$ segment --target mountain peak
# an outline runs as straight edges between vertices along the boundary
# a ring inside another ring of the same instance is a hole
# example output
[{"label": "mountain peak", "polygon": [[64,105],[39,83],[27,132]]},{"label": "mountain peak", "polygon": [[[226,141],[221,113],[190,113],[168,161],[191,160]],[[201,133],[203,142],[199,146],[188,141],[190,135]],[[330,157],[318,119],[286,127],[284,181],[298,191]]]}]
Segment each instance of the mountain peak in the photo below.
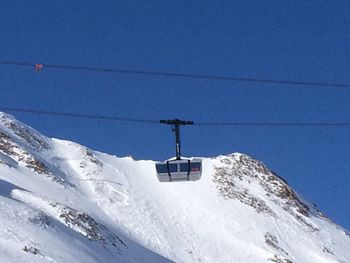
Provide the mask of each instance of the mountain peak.
[{"label": "mountain peak", "polygon": [[130,158],[119,158],[98,152],[72,142],[48,138],[9,115],[0,112],[0,221],[3,227],[0,231],[0,253],[6,262],[116,262],[246,262],[277,262],[281,263],[326,262],[350,262],[350,234],[326,217],[312,204],[298,195],[284,179],[268,169],[263,163],[244,154],[237,153],[202,159],[203,171],[201,180],[194,182],[158,183],[154,161],[136,161]]},{"label": "mountain peak", "polygon": [[0,131],[3,137],[11,137],[12,140],[20,143],[24,147],[28,147],[35,151],[39,151],[50,148],[49,144],[49,140],[44,136],[40,134],[40,133],[29,126],[17,120],[12,116],[6,113],[0,112]]}]

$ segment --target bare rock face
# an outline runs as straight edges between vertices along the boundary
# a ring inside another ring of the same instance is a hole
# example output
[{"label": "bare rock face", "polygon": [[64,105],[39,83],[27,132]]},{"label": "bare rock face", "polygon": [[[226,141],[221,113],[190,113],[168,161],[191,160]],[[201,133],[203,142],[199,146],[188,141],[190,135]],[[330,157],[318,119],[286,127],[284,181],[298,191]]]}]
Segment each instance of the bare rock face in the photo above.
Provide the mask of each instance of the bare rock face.
[{"label": "bare rock face", "polygon": [[[287,209],[295,209],[300,215],[309,216],[310,208],[306,204],[301,201],[297,195],[287,183],[285,180],[269,170],[263,163],[243,154],[238,156],[234,155],[226,157],[221,157],[220,160],[223,165],[219,167],[216,167],[217,172],[214,180],[221,182],[218,187],[223,190],[223,188],[227,190],[221,192],[226,195],[231,185],[231,192],[236,184],[234,182],[238,180],[250,184],[258,183],[266,192],[266,195],[268,195],[272,198],[278,199],[281,205]],[[258,211],[269,210],[268,208],[259,208],[255,205]],[[247,188],[243,191],[247,192]],[[252,202],[256,204],[260,202]],[[223,184],[226,187],[222,188]],[[259,206],[263,207],[263,205]]]},{"label": "bare rock face", "polygon": [[251,193],[249,189],[254,185],[261,189],[272,203],[276,204],[295,217],[299,221],[303,223],[310,231],[318,231],[318,228],[307,220],[311,213],[318,216],[323,216],[315,207],[311,207],[302,201],[285,180],[268,169],[263,163],[243,154],[233,154],[233,155],[217,157],[221,164],[215,167],[216,171],[214,175],[213,180],[216,184],[218,190],[225,199],[235,199],[246,205],[250,206],[255,209],[257,213],[265,214],[276,218],[277,216],[273,209],[260,197]]},{"label": "bare rock face", "polygon": [[11,116],[3,113],[0,113],[0,121],[7,130],[14,134],[17,138],[28,146],[33,150],[36,151],[40,151],[50,149],[49,140],[36,131],[30,127],[16,120]]},{"label": "bare rock face", "polygon": [[43,136],[39,135],[36,131],[21,123],[16,121],[11,117],[1,113],[0,118],[1,124],[0,127],[0,154],[2,153],[16,162],[28,168],[38,174],[43,175],[58,183],[63,184],[64,180],[53,173],[41,158],[40,153],[46,150],[50,149],[48,139]]},{"label": "bare rock face", "polygon": [[274,257],[272,258],[267,259],[271,262],[280,263],[294,263],[291,260],[287,259],[284,258],[278,255],[274,255]]},{"label": "bare rock face", "polygon": [[91,241],[96,241],[101,242],[105,245],[111,245],[116,248],[117,248],[119,253],[123,253],[119,246],[123,246],[124,248],[128,248],[125,242],[119,237],[111,232],[108,228],[103,225],[98,223],[96,220],[86,213],[78,211],[72,208],[63,205],[56,202],[50,202],[50,204],[59,214],[58,219],[64,222],[64,224],[71,228],[80,233]]},{"label": "bare rock face", "polygon": [[[103,224],[99,222],[86,212],[79,211],[62,203],[54,201],[42,196],[23,190],[16,189],[14,195],[17,199],[27,203],[34,208],[36,212],[27,219],[27,222],[36,226],[42,230],[55,229],[58,231],[59,227],[64,226],[71,231],[79,234],[90,241],[99,243],[104,249],[116,251],[119,255],[123,255],[123,251],[129,249],[125,241]],[[39,248],[34,246],[36,244],[32,242],[25,245],[23,251],[36,255],[46,256],[44,252],[41,252]]]}]

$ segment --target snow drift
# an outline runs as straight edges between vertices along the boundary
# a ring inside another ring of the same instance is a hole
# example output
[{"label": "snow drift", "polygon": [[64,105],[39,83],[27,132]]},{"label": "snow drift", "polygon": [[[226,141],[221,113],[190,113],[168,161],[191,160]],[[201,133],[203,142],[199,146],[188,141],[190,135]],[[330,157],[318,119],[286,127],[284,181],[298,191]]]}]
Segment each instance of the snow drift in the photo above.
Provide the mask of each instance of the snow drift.
[{"label": "snow drift", "polygon": [[244,154],[235,154],[203,159],[203,174],[199,182],[158,183],[153,161],[136,161],[131,158],[120,158],[95,151],[72,142],[48,138],[5,113],[0,113],[0,223],[0,262],[226,262],[241,262],[318,263],[326,262],[343,263],[350,262],[350,234],[327,218],[312,204],[304,200],[280,177],[272,172],[262,163]]}]

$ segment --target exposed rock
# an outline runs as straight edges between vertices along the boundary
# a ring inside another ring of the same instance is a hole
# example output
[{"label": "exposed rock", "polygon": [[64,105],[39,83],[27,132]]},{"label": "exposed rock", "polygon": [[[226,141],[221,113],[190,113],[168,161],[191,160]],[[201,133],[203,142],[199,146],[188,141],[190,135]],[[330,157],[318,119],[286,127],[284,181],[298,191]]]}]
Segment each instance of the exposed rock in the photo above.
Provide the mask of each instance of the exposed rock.
[{"label": "exposed rock", "polygon": [[296,213],[295,217],[297,220],[305,226],[306,226],[309,231],[312,232],[319,231],[319,228],[310,222],[309,222],[303,217],[297,214]]},{"label": "exposed rock", "polygon": [[286,255],[288,256],[290,254],[278,245],[279,243],[278,238],[273,235],[272,234],[267,232],[264,236],[265,238],[265,243],[272,248],[273,248],[282,252]]},{"label": "exposed rock", "polygon": [[90,150],[86,148],[85,151],[85,155],[83,156],[86,156],[89,161],[97,165],[102,166],[102,164]]},{"label": "exposed rock", "polygon": [[325,248],[324,246],[322,251],[325,253],[326,253],[330,254],[334,256],[335,255],[333,251],[326,247]]},{"label": "exposed rock", "polygon": [[[271,207],[267,205],[265,201],[249,193],[248,188],[243,185],[256,184],[265,190],[266,194],[271,200],[271,201],[280,206],[294,217],[310,231],[318,231],[318,228],[312,224],[308,222],[307,218],[310,217],[311,212],[310,207],[301,200],[284,179],[269,170],[263,163],[243,154],[239,155],[233,155],[218,157],[222,165],[215,167],[216,171],[214,175],[213,181],[217,184],[217,188],[225,199],[236,199],[245,204],[253,207],[257,212],[271,215],[276,217]],[[315,208],[316,214],[321,215],[317,211]]]},{"label": "exposed rock", "polygon": [[39,255],[43,256],[42,255],[38,249],[34,247],[30,247],[26,246],[23,248],[23,251],[34,254],[35,255]]},{"label": "exposed rock", "polygon": [[61,184],[65,183],[63,179],[59,177],[54,175],[44,163],[28,152],[20,147],[19,145],[15,143],[9,135],[3,132],[0,132],[0,151],[1,151],[18,162],[24,164],[28,168],[34,171],[39,174],[44,175],[56,182]]},{"label": "exposed rock", "polygon": [[350,238],[350,232],[349,232],[345,230],[344,229],[344,234],[348,237]]},{"label": "exposed rock", "polygon": [[275,254],[273,258],[271,258],[267,259],[272,262],[279,263],[294,263],[291,260],[287,259]]},{"label": "exposed rock", "polygon": [[74,209],[55,202],[51,202],[50,205],[56,209],[59,214],[59,218],[63,223],[72,229],[87,237],[91,241],[99,241],[106,245],[111,245],[115,247],[118,251],[118,253],[122,253],[120,246],[127,248],[128,247],[122,239],[108,230],[108,228],[101,224],[97,223],[92,217],[85,213],[78,211]]},{"label": "exposed rock", "polygon": [[28,218],[28,221],[33,224],[41,226],[47,228],[45,227],[49,227],[51,224],[49,217],[42,212],[39,212],[36,216]]},{"label": "exposed rock", "polygon": [[239,160],[240,164],[235,166],[242,167],[245,171],[245,175],[256,178],[261,186],[269,193],[274,195],[278,197],[291,206],[296,208],[297,212],[305,216],[309,216],[310,210],[308,206],[301,201],[285,180],[273,173],[262,163],[250,157],[245,155],[241,155]]},{"label": "exposed rock", "polygon": [[10,129],[12,131],[19,137],[23,139],[29,145],[30,145],[33,150],[40,151],[44,149],[48,149],[50,148],[48,143],[43,140],[43,139],[36,135],[36,133],[34,130],[30,129],[24,125],[21,125],[21,124],[10,117],[5,115],[2,115],[2,121],[6,127]]},{"label": "exposed rock", "polygon": [[[222,196],[226,199],[235,199],[239,201],[244,204],[248,205],[252,207],[259,213],[265,213],[275,217],[277,216],[275,214],[270,207],[266,205],[265,201],[259,198],[250,195],[248,189],[240,186],[236,186],[234,182],[234,178],[232,175],[232,170],[227,167],[216,167],[216,171],[214,175],[213,181],[217,184],[217,188]],[[240,175],[237,176],[240,178]]]}]

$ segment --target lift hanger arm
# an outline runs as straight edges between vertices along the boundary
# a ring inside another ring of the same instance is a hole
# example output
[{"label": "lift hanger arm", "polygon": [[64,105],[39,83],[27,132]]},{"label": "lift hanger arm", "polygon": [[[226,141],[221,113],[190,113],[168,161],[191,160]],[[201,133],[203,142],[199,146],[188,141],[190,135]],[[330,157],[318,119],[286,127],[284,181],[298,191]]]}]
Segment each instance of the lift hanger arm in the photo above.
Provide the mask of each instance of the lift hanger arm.
[{"label": "lift hanger arm", "polygon": [[175,126],[173,130],[175,132],[176,146],[176,159],[179,160],[181,159],[181,153],[180,134],[180,125],[192,125],[195,123],[192,121],[185,121],[177,119],[173,119],[171,120],[160,120],[161,125],[162,124],[166,124],[173,125]]}]

